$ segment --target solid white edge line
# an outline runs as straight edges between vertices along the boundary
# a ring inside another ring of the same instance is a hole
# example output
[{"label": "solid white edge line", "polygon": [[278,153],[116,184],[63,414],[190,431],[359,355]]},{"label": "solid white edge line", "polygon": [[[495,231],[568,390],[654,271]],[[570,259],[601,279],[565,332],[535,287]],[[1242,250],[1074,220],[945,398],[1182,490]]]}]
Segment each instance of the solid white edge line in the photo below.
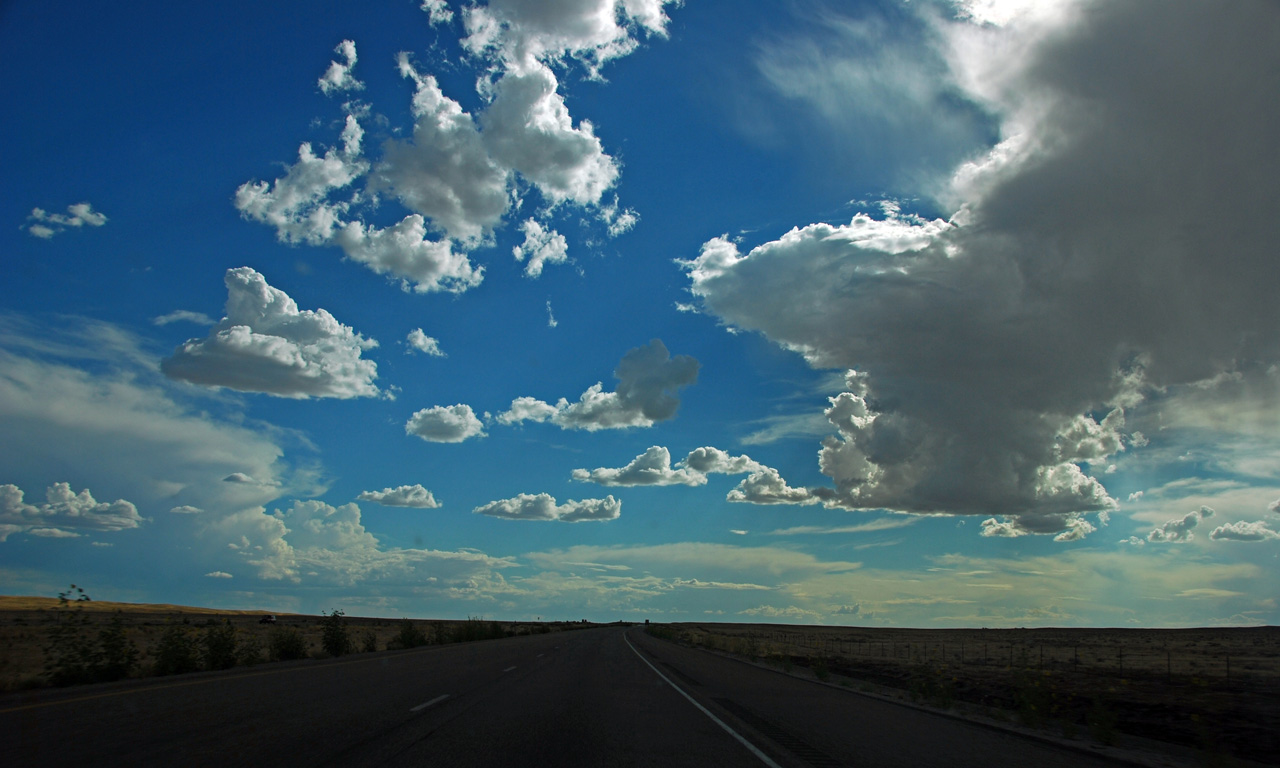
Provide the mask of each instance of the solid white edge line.
[{"label": "solid white edge line", "polygon": [[624,632],[624,640],[634,653],[662,679],[683,696],[699,710],[733,737],[770,768],[782,768],[758,748],[708,710],[660,671],[631,644],[629,639]]},{"label": "solid white edge line", "polygon": [[440,702],[450,697],[449,694],[444,694],[417,706],[411,708],[410,712],[417,712]]}]

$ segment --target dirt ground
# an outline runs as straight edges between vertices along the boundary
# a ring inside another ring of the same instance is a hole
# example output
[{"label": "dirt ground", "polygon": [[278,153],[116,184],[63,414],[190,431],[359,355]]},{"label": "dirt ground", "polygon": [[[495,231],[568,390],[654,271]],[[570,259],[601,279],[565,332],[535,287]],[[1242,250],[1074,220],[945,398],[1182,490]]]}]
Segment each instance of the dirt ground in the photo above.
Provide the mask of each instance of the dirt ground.
[{"label": "dirt ground", "polygon": [[675,640],[811,671],[818,677],[848,685],[867,684],[901,690],[917,700],[943,707],[970,706],[993,710],[1026,725],[1056,730],[1064,734],[1087,733],[1105,743],[1119,732],[1196,748],[1208,755],[1235,756],[1266,763],[1280,763],[1280,627],[1173,629],[960,629],[936,630],[695,623],[666,625]]}]

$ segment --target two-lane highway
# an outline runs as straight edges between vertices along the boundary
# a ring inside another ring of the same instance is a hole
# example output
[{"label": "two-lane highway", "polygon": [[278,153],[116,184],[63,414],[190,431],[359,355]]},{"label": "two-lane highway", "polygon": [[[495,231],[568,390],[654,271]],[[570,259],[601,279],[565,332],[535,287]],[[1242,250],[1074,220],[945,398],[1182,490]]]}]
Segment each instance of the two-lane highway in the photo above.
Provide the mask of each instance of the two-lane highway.
[{"label": "two-lane highway", "polygon": [[1050,766],[1107,765],[1101,760],[815,684],[651,638],[640,629],[605,628],[343,658],[330,661],[267,665],[252,669],[13,695],[0,699],[0,734],[9,766],[95,765],[574,766],[684,765],[711,766],[1029,765]]}]

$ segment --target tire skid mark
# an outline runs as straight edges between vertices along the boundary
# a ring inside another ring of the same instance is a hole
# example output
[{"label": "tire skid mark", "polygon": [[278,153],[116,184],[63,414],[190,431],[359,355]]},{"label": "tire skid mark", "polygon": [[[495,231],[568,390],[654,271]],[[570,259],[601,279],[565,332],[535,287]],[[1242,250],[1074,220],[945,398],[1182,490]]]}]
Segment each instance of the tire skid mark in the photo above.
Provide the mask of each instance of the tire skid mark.
[{"label": "tire skid mark", "polygon": [[714,702],[736,718],[807,764],[819,768],[846,768],[846,764],[830,756],[779,726],[757,715],[748,709],[726,698],[712,698]]}]

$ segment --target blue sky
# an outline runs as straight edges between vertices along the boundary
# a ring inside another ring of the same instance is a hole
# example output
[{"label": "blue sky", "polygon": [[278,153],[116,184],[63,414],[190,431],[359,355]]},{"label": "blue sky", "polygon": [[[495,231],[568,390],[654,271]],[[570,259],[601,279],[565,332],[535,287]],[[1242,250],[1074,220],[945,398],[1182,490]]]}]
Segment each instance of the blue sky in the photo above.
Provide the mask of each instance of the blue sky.
[{"label": "blue sky", "polygon": [[97,6],[14,2],[0,10],[0,55],[12,117],[1,125],[4,296],[0,319],[0,592],[53,595],[74,581],[96,598],[396,616],[770,621],[911,626],[1276,624],[1280,545],[1280,333],[1274,313],[1277,238],[1280,12],[1263,1],[1210,5],[989,0],[759,3],[640,0],[417,2]]}]

